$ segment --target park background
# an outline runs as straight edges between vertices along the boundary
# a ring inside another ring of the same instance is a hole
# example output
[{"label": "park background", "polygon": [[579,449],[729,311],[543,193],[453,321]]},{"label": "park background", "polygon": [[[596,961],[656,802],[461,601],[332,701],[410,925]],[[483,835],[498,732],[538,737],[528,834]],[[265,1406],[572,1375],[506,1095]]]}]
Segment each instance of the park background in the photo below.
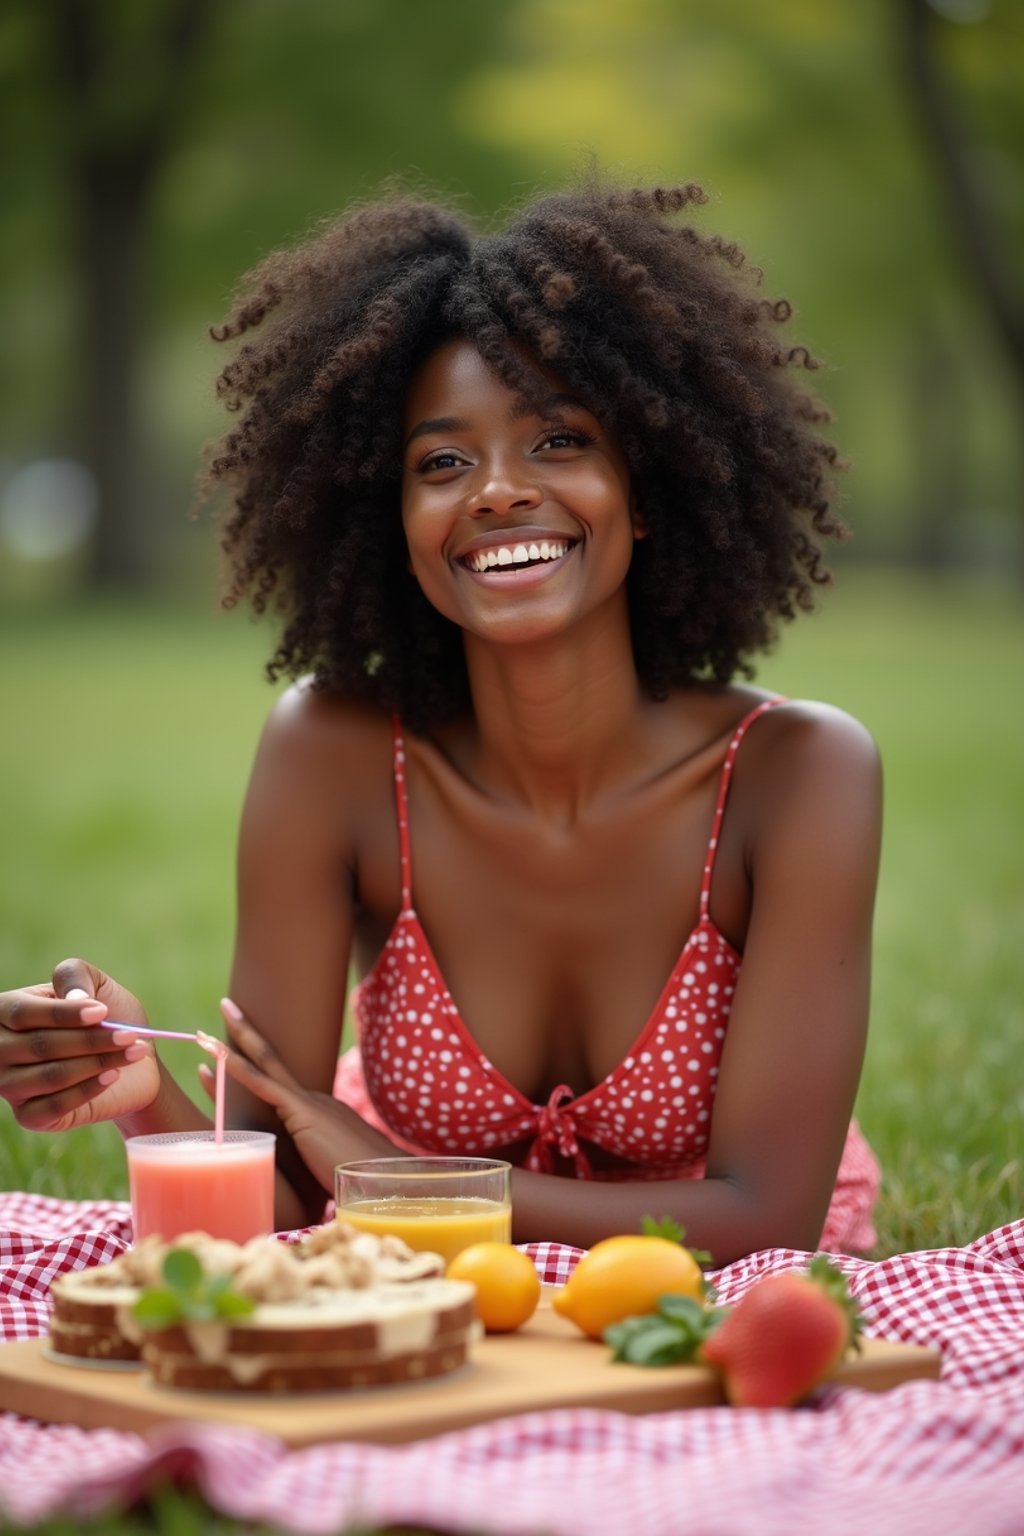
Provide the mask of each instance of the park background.
[{"label": "park background", "polygon": [[[82,953],[125,982],[165,1027],[214,1027],[231,954],[234,836],[249,763],[272,692],[260,675],[271,632],[217,609],[215,521],[187,516],[201,445],[222,428],[211,385],[220,361],[205,332],[222,317],[239,275],[266,253],[394,177],[453,199],[485,226],[511,205],[590,163],[625,181],[700,181],[712,196],[698,227],[738,240],[763,272],[764,293],[794,299],[794,335],[827,363],[814,379],[836,413],[836,438],[851,463],[842,508],[856,535],[831,558],[839,580],[817,617],[800,619],[759,674],[768,686],[841,704],[873,729],[887,765],[887,824],[878,915],[872,1034],[857,1112],[885,1167],[879,1251],[964,1241],[1021,1213],[1024,1003],[1024,432],[1024,11],[1012,0],[431,0],[7,0],[0,21],[0,515],[0,987],[45,979],[57,958]],[[20,1132],[6,1109],[0,1119],[0,1186],[76,1196],[125,1194],[121,1144],[110,1126],[54,1138]],[[194,1084],[195,1053],[186,1045],[167,1053],[183,1080]]]}]

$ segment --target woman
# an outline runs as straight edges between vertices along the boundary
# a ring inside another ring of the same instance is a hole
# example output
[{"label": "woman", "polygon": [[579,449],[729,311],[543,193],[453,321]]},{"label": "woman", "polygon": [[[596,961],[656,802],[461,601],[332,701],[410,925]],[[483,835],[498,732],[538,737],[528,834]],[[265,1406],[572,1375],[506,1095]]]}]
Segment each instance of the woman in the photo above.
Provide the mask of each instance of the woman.
[{"label": "woman", "polygon": [[[230,487],[228,603],[275,604],[286,622],[269,672],[299,678],[274,707],[255,761],[240,833],[237,940],[225,1018],[233,1046],[231,1120],[280,1130],[279,1225],[317,1219],[335,1162],[412,1147],[505,1155],[512,1161],[516,1240],[551,1238],[585,1246],[614,1231],[635,1230],[654,1204],[721,1264],[760,1247],[869,1244],[874,1164],[850,1119],[864,1050],[880,819],[878,755],[862,727],[836,709],[775,699],[733,680],[826,578],[816,540],[843,531],[829,504],[834,450],[819,434],[825,414],[790,376],[812,359],[777,339],[790,307],[759,300],[737,250],[677,220],[701,191],[590,188],[537,200],[497,234],[473,240],[460,219],[429,203],[394,201],[369,205],[258,267],[217,339],[247,338],[219,378],[220,394],[240,418],[210,458],[205,488]],[[57,967],[52,983],[0,997],[0,1089],[24,1125],[47,1130],[112,1118],[126,1135],[200,1125],[202,1117],[144,1043],[94,1027],[105,1015],[141,1024],[142,1007],[105,974],[76,960]],[[353,1000],[363,1054],[335,1072],[351,957],[364,978]]]}]

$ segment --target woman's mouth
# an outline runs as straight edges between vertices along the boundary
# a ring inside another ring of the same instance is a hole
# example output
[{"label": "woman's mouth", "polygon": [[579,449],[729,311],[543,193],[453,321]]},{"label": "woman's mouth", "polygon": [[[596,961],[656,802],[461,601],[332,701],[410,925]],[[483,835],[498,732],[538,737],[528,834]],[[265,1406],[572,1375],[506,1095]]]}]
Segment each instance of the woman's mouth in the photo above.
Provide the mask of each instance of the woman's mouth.
[{"label": "woman's mouth", "polygon": [[554,564],[564,558],[577,541],[561,538],[495,545],[473,551],[462,558],[462,563],[471,571],[481,574],[496,570],[526,569],[533,566]]}]

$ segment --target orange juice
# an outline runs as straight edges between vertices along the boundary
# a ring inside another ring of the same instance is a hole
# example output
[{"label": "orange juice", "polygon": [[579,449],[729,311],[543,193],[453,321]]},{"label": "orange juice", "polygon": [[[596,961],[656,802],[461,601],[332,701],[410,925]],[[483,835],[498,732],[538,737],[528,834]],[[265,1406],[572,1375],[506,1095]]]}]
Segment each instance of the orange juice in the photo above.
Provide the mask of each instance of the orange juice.
[{"label": "orange juice", "polygon": [[130,1138],[127,1144],[130,1190],[135,1241],[154,1233],[168,1240],[187,1232],[201,1230],[213,1236],[240,1242],[274,1231],[274,1136],[270,1133],[228,1131],[222,1143],[215,1142],[212,1132],[176,1133]]},{"label": "orange juice", "polygon": [[481,1241],[511,1242],[511,1210],[507,1203],[471,1197],[438,1197],[429,1198],[401,1197],[353,1202],[338,1209],[337,1218],[376,1235],[391,1234],[399,1236],[414,1250],[439,1253],[448,1262],[466,1247]]}]

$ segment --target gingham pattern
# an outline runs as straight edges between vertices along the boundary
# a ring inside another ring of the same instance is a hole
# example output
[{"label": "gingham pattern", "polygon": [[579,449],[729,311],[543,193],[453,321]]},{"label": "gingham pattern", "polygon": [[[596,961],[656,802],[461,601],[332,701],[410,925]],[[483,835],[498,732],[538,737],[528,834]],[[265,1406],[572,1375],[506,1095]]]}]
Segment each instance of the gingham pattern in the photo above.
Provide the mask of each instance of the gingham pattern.
[{"label": "gingham pattern", "polygon": [[[423,1524],[454,1532],[490,1532],[497,1536],[613,1536],[629,1528],[651,1536],[785,1536],[817,1526],[841,1536],[1020,1536],[1024,1529],[1024,1220],[960,1248],[913,1253],[878,1262],[840,1258],[874,1334],[942,1347],[943,1381],[909,1383],[882,1395],[832,1388],[803,1411],[701,1409],[637,1417],[590,1409],[528,1414],[398,1448],[340,1442],[289,1453],[275,1438],[207,1423],[174,1426],[148,1436],[42,1425],[7,1414],[0,1416],[0,1508],[12,1521],[35,1522],[60,1510],[79,1519],[136,1497],[157,1479],[172,1475],[193,1478],[210,1504],[235,1519],[276,1523],[299,1532],[335,1532],[347,1525]],[[6,1339],[31,1336],[44,1326],[46,1285],[57,1272],[108,1258],[125,1245],[127,1207],[0,1195],[1,1294],[0,1319]],[[730,1266],[714,1276],[723,1300],[735,1300],[763,1274],[804,1265],[807,1255],[772,1249]],[[529,1248],[546,1282],[559,1283],[570,1271],[579,1251],[540,1243]]]}]

